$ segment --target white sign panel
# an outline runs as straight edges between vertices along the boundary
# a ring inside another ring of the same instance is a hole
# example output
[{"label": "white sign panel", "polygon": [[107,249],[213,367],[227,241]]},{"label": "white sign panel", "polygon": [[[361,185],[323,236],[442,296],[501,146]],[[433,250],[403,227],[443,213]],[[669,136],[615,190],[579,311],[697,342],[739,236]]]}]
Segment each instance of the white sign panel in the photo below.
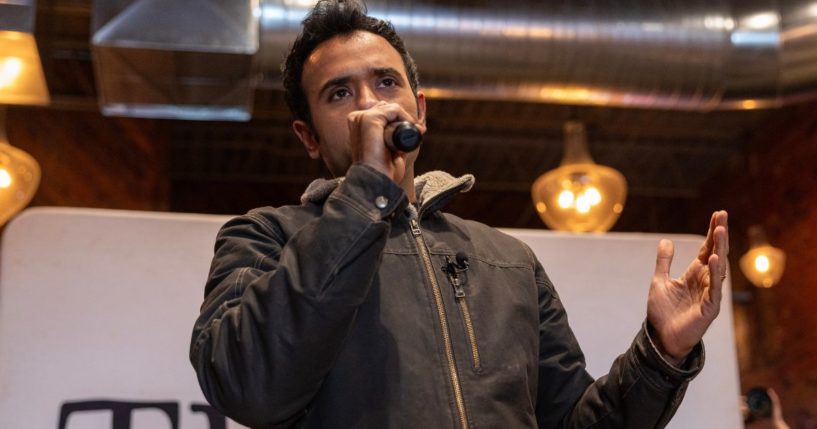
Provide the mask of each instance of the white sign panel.
[{"label": "white sign panel", "polygon": [[[0,428],[111,429],[214,429],[242,427],[216,414],[205,402],[188,359],[189,338],[203,297],[203,288],[210,262],[215,235],[228,216],[216,216],[82,209],[39,208],[26,211],[7,226],[2,242],[0,266]],[[644,318],[647,292],[659,237],[654,235],[612,234],[600,236],[579,236],[527,230],[508,230],[532,246],[557,287],[567,309],[572,326],[587,356],[590,373],[602,376],[617,355],[627,349]],[[738,383],[728,290],[721,315],[706,337],[707,361],[703,371],[693,383],[670,428],[736,429],[741,427],[738,405]],[[677,275],[695,254],[701,237],[674,236],[676,259],[673,275]]]}]

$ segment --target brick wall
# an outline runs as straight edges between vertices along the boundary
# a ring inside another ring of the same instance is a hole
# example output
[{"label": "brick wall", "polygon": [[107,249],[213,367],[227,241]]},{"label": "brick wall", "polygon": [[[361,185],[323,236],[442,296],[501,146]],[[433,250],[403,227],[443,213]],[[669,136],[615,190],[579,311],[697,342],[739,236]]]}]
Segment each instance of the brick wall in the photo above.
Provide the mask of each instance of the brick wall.
[{"label": "brick wall", "polygon": [[[707,195],[701,205],[702,212],[720,206],[730,211],[731,261],[733,289],[745,292],[751,298],[748,302],[735,305],[735,318],[742,386],[743,392],[755,385],[772,386],[780,394],[786,418],[793,428],[817,428],[817,105],[805,105],[788,108],[776,113],[758,134],[747,136],[748,150],[745,157],[732,160],[721,175],[707,184]],[[787,266],[780,283],[772,289],[755,289],[741,274],[736,261],[748,250],[747,228],[755,223],[763,226],[772,245],[783,249],[787,255]]]},{"label": "brick wall", "polygon": [[168,141],[161,121],[126,118],[105,118],[95,111],[64,111],[33,107],[9,107],[6,116],[7,136],[11,145],[28,152],[39,162],[42,172],[40,187],[30,206],[71,206],[143,210],[166,210],[169,206]]}]

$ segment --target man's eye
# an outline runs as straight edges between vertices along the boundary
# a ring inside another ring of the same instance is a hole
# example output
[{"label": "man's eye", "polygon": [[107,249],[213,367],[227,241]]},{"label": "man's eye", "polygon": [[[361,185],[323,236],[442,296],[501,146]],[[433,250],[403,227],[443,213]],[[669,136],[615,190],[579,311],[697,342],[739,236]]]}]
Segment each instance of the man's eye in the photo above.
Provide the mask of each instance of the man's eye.
[{"label": "man's eye", "polygon": [[380,81],[381,86],[388,87],[396,86],[397,83],[395,79],[391,78],[385,78]]},{"label": "man's eye", "polygon": [[330,98],[330,100],[337,100],[346,97],[350,95],[350,93],[347,89],[343,88],[340,88],[331,93]]}]

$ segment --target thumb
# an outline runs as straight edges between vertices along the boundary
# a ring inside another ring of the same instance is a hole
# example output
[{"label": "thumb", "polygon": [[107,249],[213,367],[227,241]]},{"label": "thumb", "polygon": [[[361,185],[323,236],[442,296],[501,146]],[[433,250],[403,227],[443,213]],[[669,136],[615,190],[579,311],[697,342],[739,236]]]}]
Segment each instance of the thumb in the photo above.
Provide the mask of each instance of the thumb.
[{"label": "thumb", "polygon": [[659,243],[657,251],[655,274],[656,277],[664,278],[669,277],[670,269],[674,253],[674,246],[672,240],[662,239]]}]

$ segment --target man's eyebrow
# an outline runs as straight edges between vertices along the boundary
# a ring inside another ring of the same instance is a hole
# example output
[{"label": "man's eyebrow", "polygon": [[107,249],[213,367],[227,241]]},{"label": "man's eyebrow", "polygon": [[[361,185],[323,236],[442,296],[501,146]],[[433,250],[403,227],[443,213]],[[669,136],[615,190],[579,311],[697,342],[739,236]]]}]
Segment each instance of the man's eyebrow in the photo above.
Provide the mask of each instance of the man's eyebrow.
[{"label": "man's eyebrow", "polygon": [[[332,79],[326,82],[321,88],[319,92],[319,97],[322,97],[325,92],[332,87],[339,85],[344,85],[352,79],[352,75],[344,75]],[[397,69],[390,67],[382,67],[380,68],[374,68],[370,69],[370,73],[376,76],[381,77],[387,75],[394,76],[397,80],[403,81],[403,78]]]},{"label": "man's eyebrow", "polygon": [[377,76],[390,75],[395,75],[396,77],[400,77],[400,75],[399,71],[391,67],[386,67],[382,68],[376,68],[371,71]]}]

